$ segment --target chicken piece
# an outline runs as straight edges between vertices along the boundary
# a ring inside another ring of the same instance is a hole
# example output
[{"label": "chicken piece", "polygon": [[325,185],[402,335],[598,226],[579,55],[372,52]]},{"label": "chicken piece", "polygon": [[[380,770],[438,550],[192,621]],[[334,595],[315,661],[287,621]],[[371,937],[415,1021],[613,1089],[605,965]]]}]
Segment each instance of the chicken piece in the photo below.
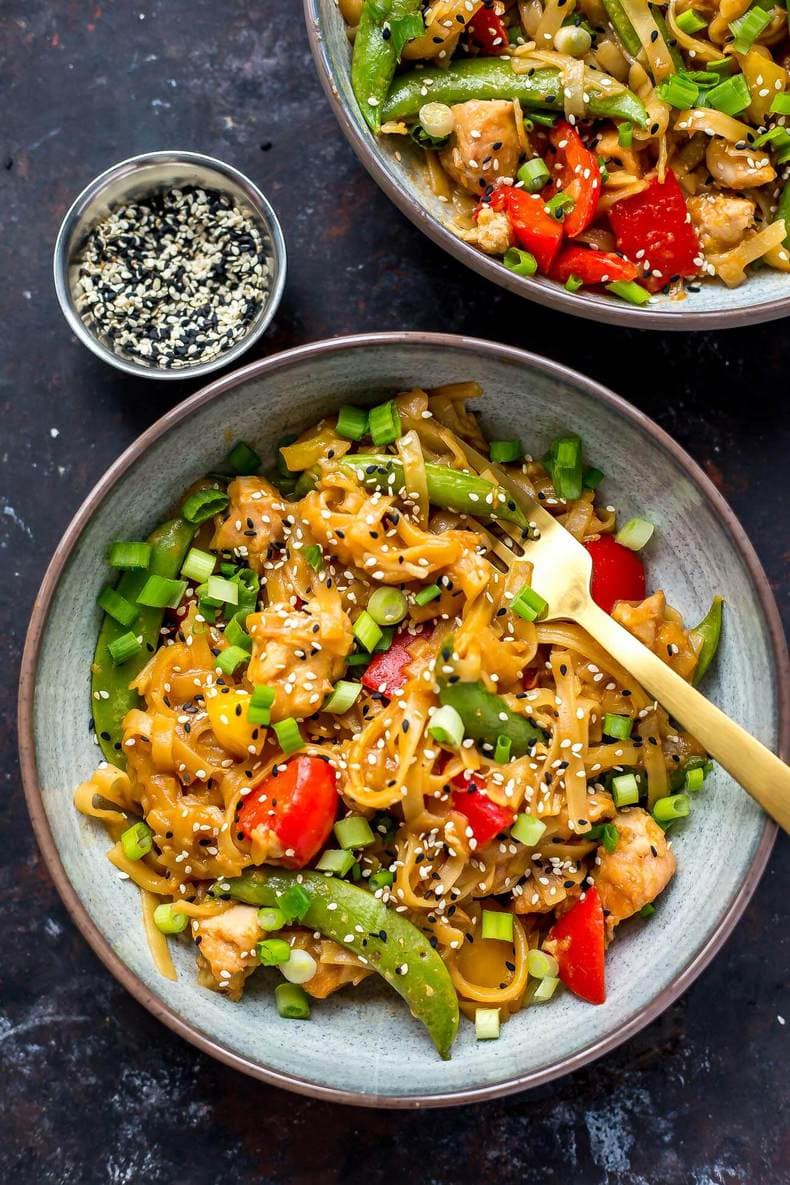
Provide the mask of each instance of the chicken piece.
[{"label": "chicken piece", "polygon": [[315,713],[343,673],[346,657],[353,644],[352,626],[336,590],[319,586],[315,597],[298,610],[277,604],[247,618],[247,625],[254,646],[246,677],[252,685],[275,685],[276,696],[272,710],[272,720],[277,721],[290,717],[305,718]]},{"label": "chicken piece", "polygon": [[198,962],[198,979],[202,986],[221,991],[234,1001],[240,1000],[245,980],[259,963],[255,947],[262,933],[257,920],[257,908],[237,903],[223,913],[193,922],[193,936],[199,947]]},{"label": "chicken piece", "polygon": [[645,810],[635,807],[618,813],[613,821],[619,835],[616,849],[612,854],[601,848],[593,877],[600,896],[610,934],[620,922],[632,916],[658,896],[670,881],[676,869],[676,859],[668,845],[664,832]]},{"label": "chicken piece", "polygon": [[775,180],[776,172],[770,162],[770,156],[764,149],[742,148],[732,144],[719,137],[713,137],[706,150],[706,164],[710,173],[720,185],[731,189],[740,190],[759,187]]},{"label": "chicken piece", "polygon": [[702,643],[700,638],[684,628],[680,614],[666,603],[665,594],[660,590],[640,602],[618,601],[612,611],[612,616],[668,665],[685,679],[690,679],[696,667]]},{"label": "chicken piece", "polygon": [[504,255],[513,243],[513,238],[510,220],[504,212],[496,211],[489,206],[484,206],[480,209],[477,221],[477,246],[486,254],[498,256]]},{"label": "chicken piece", "polygon": [[293,948],[297,948],[307,951],[315,960],[318,965],[315,974],[302,985],[309,995],[317,999],[324,999],[341,988],[349,984],[355,986],[372,973],[371,969],[364,966],[355,955],[330,939],[316,938],[314,933],[303,929],[283,930],[278,936],[287,939]]},{"label": "chicken piece", "polygon": [[703,251],[707,254],[717,254],[736,246],[754,224],[755,205],[751,199],[707,192],[690,197],[686,202]]},{"label": "chicken piece", "polygon": [[250,566],[260,572],[270,544],[283,537],[283,516],[288,513],[287,504],[270,483],[258,476],[238,477],[229,484],[228,491],[230,501],[227,517],[216,531],[211,542],[211,549],[235,551],[249,559]]},{"label": "chicken piece", "polygon": [[452,179],[470,193],[479,196],[487,186],[515,176],[521,151],[513,103],[503,100],[471,100],[452,106],[455,119],[455,130],[449,144],[440,154],[441,163]]}]

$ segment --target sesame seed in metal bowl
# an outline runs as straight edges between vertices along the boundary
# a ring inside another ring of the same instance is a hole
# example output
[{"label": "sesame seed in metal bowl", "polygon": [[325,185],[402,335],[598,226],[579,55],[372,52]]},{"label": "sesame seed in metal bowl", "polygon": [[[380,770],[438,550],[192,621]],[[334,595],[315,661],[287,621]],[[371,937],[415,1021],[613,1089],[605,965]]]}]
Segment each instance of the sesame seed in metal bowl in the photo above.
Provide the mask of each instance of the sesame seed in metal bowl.
[{"label": "sesame seed in metal bowl", "polygon": [[57,294],[64,315],[79,340],[101,358],[127,373],[158,379],[182,379],[202,376],[234,361],[261,336],[273,318],[282,293],[286,269],[285,244],[276,214],[260,190],[237,169],[203,154],[163,151],[130,158],[101,173],[78,197],[62,222],[55,248],[54,269]]}]

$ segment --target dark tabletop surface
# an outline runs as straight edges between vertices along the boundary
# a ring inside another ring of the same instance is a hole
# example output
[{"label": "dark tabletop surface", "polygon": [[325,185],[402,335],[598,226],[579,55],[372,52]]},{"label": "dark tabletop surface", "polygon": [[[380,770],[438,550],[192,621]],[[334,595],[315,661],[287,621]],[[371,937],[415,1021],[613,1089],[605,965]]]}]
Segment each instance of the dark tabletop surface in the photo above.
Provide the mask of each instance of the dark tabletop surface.
[{"label": "dark tabletop surface", "polygon": [[16,677],[27,617],[40,577],[71,515],[111,460],[190,387],[129,380],[94,358],[71,337],[56,305],[50,273],[52,247],[61,216],[80,188],[107,165],[137,152],[170,147],[202,150],[238,166],[262,186],[281,215],[291,259],[285,298],[258,355],[327,336],[362,330],[415,329],[471,333],[544,352],[613,387],[653,417],[693,454],[731,502],[754,542],[775,592],[787,589],[783,511],[790,435],[786,406],[790,350],[783,322],[725,333],[663,335],[608,328],[541,310],[486,284],[438,251],[391,206],[359,166],[336,126],[315,76],[297,0],[2,0],[0,16],[0,334],[3,364],[0,394],[0,703],[3,943],[0,958],[0,1182],[43,1185],[246,1185],[250,1183],[384,1185],[400,1179],[432,1185],[605,1185],[772,1185],[790,1181],[787,1081],[789,1019],[786,903],[790,847],[784,838],[735,935],[696,983],[665,1015],[604,1060],[542,1089],[472,1108],[421,1113],[374,1112],[316,1102],[250,1081],[185,1045],[132,1000],[106,972],[69,920],[37,852],[20,790],[14,731]]}]

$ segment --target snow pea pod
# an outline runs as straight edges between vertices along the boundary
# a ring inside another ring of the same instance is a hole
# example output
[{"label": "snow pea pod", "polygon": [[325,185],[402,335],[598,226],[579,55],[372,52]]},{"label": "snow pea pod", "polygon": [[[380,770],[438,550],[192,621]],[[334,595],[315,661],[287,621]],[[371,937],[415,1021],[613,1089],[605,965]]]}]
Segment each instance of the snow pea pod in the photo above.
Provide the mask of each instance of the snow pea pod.
[{"label": "snow pea pod", "polygon": [[715,595],[707,614],[691,632],[695,633],[702,638],[702,647],[700,651],[693,679],[694,686],[701,681],[715,656],[720,641],[723,611],[723,598],[719,595]]},{"label": "snow pea pod", "polygon": [[288,872],[277,869],[258,869],[217,883],[214,892],[248,904],[277,907],[284,894],[297,885],[309,895],[310,903],[300,921],[304,926],[317,931],[354,953],[387,981],[405,1000],[414,1016],[424,1024],[441,1057],[447,1059],[458,1028],[459,1014],[457,995],[445,964],[423,934],[407,919],[391,910],[370,892],[335,877],[312,871]]},{"label": "snow pea pod", "polygon": [[494,750],[499,737],[506,737],[511,743],[510,752],[512,757],[521,757],[532,750],[536,742],[545,740],[545,735],[532,721],[510,709],[503,698],[488,691],[481,681],[446,682],[440,689],[439,697],[442,704],[451,706],[457,711],[463,723],[465,735]]},{"label": "snow pea pod", "polygon": [[[92,668],[92,716],[100,747],[106,760],[120,768],[125,768],[125,760],[121,748],[122,722],[127,713],[139,704],[139,696],[129,685],[148,661],[157,646],[164,613],[163,609],[140,606],[138,619],[129,627],[123,626],[105,614],[99,633]],[[133,605],[151,573],[172,579],[178,576],[196,528],[179,517],[160,525],[149,537],[152,550],[148,569],[123,571],[115,590]],[[119,666],[113,665],[108,649],[110,643],[130,629],[143,640],[143,648]]]},{"label": "snow pea pod", "polygon": [[603,0],[603,6],[609,21],[617,37],[623,46],[632,57],[636,58],[642,53],[643,49],[642,43],[622,5],[619,0]]},{"label": "snow pea pod", "polygon": [[394,75],[400,53],[399,38],[393,36],[393,25],[410,17],[419,15],[420,7],[419,0],[365,0],[353,47],[351,78],[353,91],[365,119],[374,134],[379,134],[382,120],[382,107]]},{"label": "snow pea pod", "polygon": [[779,198],[774,220],[784,219],[786,233],[786,237],[783,241],[783,246],[790,250],[790,179],[785,183]]}]

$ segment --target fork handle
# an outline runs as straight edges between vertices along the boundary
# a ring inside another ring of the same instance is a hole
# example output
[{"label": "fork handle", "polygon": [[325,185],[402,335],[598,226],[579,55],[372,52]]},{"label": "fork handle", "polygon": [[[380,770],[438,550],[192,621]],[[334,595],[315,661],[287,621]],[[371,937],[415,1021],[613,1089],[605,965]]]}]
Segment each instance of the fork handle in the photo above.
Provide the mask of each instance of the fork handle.
[{"label": "fork handle", "polygon": [[697,738],[708,752],[763,808],[786,832],[790,832],[790,768],[775,755],[708,700],[593,602],[589,601],[573,618],[662,705],[680,724]]}]

